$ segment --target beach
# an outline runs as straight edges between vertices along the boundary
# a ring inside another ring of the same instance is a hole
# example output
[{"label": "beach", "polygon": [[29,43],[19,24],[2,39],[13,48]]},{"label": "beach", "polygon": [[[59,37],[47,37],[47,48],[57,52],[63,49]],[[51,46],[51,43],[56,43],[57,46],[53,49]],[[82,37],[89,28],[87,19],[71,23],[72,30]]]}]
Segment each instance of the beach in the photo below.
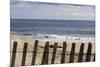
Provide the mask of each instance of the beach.
[{"label": "beach", "polygon": [[[86,44],[84,46],[84,54],[87,53],[88,43],[92,43],[92,54],[96,53],[95,52],[95,39],[93,38],[84,38],[74,37],[66,38],[66,39],[62,37],[61,39],[61,37],[57,38],[47,38],[32,36],[26,35],[28,36],[24,35],[21,35],[11,34],[11,52],[13,48],[13,44],[15,40],[16,41],[18,42],[17,52],[18,52],[16,56],[16,58],[15,65],[18,66],[16,65],[20,66],[21,64],[21,59],[18,58],[22,58],[22,54],[23,48],[24,43],[26,42],[28,43],[27,52],[27,56],[26,60],[25,65],[31,65],[32,57],[32,53],[34,45],[35,40],[38,40],[39,41],[38,45],[36,58],[35,65],[40,65],[41,63],[42,57],[44,50],[45,44],[48,40],[49,44],[50,45],[54,45],[54,43],[58,43],[58,47],[59,46],[62,48],[57,48],[56,54],[55,61],[54,63],[56,64],[60,64],[61,56],[62,52],[63,42],[66,42],[67,44],[66,55],[65,59],[65,63],[68,63],[69,61],[69,56],[71,49],[72,43],[75,43],[76,44],[75,53],[76,54],[74,62],[78,62],[78,55],[80,48],[81,43],[82,43]],[[48,64],[51,64],[51,60],[52,56],[53,48],[49,48],[49,55]],[[94,56],[91,56],[91,61],[93,61]],[[86,59],[84,55],[83,59]],[[85,62],[85,60],[82,61]],[[12,56],[12,51],[11,54]]]},{"label": "beach", "polygon": [[94,62],[95,60],[95,7],[94,5],[90,5],[72,4],[65,4],[55,3],[37,2],[19,1],[11,1],[11,8],[10,27],[10,42],[11,50],[10,48],[11,58],[11,62],[10,67],[14,67],[36,65],[55,64],[71,63],[90,62]]}]

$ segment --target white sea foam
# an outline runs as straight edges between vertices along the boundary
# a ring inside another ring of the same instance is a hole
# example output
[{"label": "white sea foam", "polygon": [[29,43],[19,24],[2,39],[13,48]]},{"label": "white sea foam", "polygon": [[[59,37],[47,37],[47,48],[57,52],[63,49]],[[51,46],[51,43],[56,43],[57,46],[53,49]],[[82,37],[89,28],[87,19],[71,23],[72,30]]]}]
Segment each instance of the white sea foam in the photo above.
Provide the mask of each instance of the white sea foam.
[{"label": "white sea foam", "polygon": [[60,39],[65,40],[65,39],[78,40],[90,40],[93,41],[91,40],[95,41],[95,38],[94,37],[82,36],[70,35],[64,35],[52,34],[45,34],[47,33],[41,34],[34,34],[30,32],[26,33],[21,33],[11,32],[11,34],[17,35],[28,36],[34,38],[38,38],[43,39],[41,38],[46,39],[44,38],[49,39]]}]

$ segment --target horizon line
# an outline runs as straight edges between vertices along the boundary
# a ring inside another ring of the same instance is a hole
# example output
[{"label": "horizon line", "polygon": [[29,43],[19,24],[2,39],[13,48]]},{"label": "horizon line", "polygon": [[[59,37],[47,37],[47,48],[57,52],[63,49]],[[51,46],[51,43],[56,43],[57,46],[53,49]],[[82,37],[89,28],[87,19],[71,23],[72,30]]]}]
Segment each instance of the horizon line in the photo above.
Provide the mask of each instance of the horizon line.
[{"label": "horizon line", "polygon": [[[25,20],[60,20],[58,21],[62,20],[60,21],[65,20],[73,20],[73,21],[76,19],[32,19],[26,18],[28,19],[24,18],[26,19],[22,18],[10,18],[10,20],[13,19]],[[78,20],[79,21],[96,21],[94,20]],[[77,22],[77,18],[76,20]]]}]

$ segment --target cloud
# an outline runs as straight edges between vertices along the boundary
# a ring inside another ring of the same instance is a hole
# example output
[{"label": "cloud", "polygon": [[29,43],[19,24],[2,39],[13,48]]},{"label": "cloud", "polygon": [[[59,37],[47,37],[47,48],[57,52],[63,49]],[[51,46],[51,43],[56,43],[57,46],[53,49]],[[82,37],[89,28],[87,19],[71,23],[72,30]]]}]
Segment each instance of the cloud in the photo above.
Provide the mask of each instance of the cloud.
[{"label": "cloud", "polygon": [[95,20],[95,6],[87,5],[78,5],[64,4],[54,4],[46,3],[34,2],[19,1],[11,3],[11,18],[24,19],[57,19],[72,20]]}]

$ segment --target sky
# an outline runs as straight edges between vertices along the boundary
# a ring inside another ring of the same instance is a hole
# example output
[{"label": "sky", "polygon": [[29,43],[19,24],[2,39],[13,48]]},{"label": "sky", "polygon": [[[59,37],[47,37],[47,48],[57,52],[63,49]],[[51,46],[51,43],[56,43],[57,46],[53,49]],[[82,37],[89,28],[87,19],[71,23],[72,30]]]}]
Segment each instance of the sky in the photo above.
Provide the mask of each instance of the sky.
[{"label": "sky", "polygon": [[78,4],[74,5],[76,4],[73,5],[69,3],[66,2],[66,4],[64,3],[65,4],[57,3],[44,3],[31,1],[27,0],[29,1],[21,0],[11,0],[11,12],[10,14],[11,18],[22,19],[54,19],[58,20],[56,19],[61,20],[95,20],[95,7],[92,3],[92,6],[91,4],[85,5],[76,5]]},{"label": "sky", "polygon": [[67,3],[80,4],[86,4],[91,5],[95,5],[96,1],[95,3],[95,0],[23,0],[26,1],[38,1],[42,2],[40,1],[45,2],[52,2],[63,3]]}]

